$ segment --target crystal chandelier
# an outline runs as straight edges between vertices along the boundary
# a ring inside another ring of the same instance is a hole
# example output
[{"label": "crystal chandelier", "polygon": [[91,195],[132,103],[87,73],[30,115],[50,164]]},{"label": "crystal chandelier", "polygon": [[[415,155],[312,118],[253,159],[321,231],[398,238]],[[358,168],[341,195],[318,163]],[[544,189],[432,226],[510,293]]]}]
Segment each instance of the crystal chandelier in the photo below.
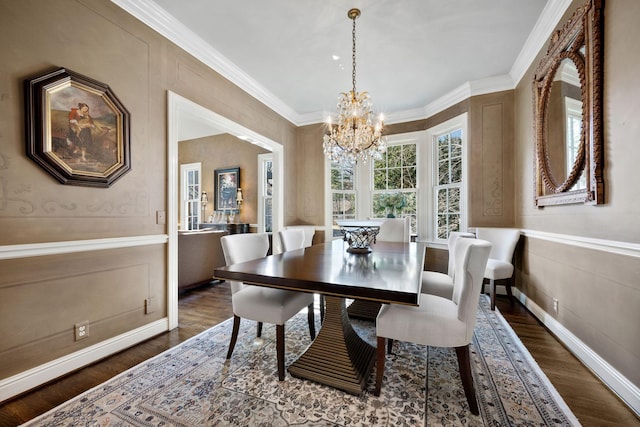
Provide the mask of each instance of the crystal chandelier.
[{"label": "crystal chandelier", "polygon": [[356,20],[361,14],[359,9],[353,8],[348,11],[348,17],[353,21],[352,38],[352,90],[348,93],[341,93],[337,107],[338,113],[338,121],[336,125],[332,124],[329,117],[323,145],[325,155],[332,161],[342,164],[354,164],[360,161],[365,162],[370,158],[380,158],[386,147],[385,139],[382,137],[383,123],[382,113],[374,126],[370,98],[368,92],[356,93]]}]

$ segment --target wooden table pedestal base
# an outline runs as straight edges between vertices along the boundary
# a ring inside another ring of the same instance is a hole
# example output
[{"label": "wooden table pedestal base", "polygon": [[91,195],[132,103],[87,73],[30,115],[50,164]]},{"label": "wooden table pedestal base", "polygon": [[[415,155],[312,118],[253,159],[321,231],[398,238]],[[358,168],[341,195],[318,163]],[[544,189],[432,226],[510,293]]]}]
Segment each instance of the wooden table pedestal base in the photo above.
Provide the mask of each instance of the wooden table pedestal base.
[{"label": "wooden table pedestal base", "polygon": [[345,305],[345,299],[340,297],[325,296],[326,306],[325,318],[318,336],[303,354],[288,369],[292,376],[307,379],[333,387],[355,395],[360,395],[365,388],[375,361],[375,348],[360,338],[351,325]]}]

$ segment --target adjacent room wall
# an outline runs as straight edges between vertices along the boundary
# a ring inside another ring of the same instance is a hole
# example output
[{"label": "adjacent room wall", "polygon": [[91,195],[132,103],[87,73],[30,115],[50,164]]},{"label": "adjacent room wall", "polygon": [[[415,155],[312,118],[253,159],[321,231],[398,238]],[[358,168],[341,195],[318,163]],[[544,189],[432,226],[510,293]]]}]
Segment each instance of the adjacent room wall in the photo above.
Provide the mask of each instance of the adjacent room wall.
[{"label": "adjacent room wall", "polygon": [[179,142],[179,157],[178,161],[180,165],[184,164],[201,162],[201,181],[202,191],[207,192],[209,200],[202,220],[207,221],[208,216],[214,214],[214,170],[240,167],[240,183],[238,187],[242,188],[244,201],[241,207],[240,214],[235,217],[234,222],[240,222],[252,224],[257,224],[258,194],[258,155],[270,152],[258,146],[244,141],[230,134],[211,136]]}]

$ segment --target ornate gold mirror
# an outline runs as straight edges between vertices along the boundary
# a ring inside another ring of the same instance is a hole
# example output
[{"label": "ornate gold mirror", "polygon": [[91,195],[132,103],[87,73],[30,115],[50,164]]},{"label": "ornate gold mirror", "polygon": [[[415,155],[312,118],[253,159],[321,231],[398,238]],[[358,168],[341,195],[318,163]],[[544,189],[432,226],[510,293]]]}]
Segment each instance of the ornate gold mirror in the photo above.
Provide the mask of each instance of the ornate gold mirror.
[{"label": "ornate gold mirror", "polygon": [[604,0],[590,0],[575,12],[562,28],[553,34],[547,52],[536,69],[533,82],[536,144],[535,166],[535,204],[539,207],[550,205],[577,203],[604,204],[602,129],[602,62],[603,14]]}]

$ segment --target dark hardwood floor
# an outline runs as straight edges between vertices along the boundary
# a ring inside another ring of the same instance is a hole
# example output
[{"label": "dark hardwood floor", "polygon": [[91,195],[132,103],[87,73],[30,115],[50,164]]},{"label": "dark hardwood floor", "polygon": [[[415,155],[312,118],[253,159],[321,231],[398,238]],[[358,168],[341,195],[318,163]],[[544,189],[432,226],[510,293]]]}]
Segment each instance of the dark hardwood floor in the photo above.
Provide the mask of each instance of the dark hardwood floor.
[{"label": "dark hardwood floor", "polygon": [[[0,405],[0,426],[15,426],[39,415],[69,399],[105,381],[119,373],[161,352],[232,316],[230,291],[227,283],[203,286],[182,294],[179,300],[179,327],[91,365]],[[518,302],[511,304],[506,297],[498,297],[497,306],[577,417],[584,426],[640,426],[640,420],[586,368],[574,357]]]}]

